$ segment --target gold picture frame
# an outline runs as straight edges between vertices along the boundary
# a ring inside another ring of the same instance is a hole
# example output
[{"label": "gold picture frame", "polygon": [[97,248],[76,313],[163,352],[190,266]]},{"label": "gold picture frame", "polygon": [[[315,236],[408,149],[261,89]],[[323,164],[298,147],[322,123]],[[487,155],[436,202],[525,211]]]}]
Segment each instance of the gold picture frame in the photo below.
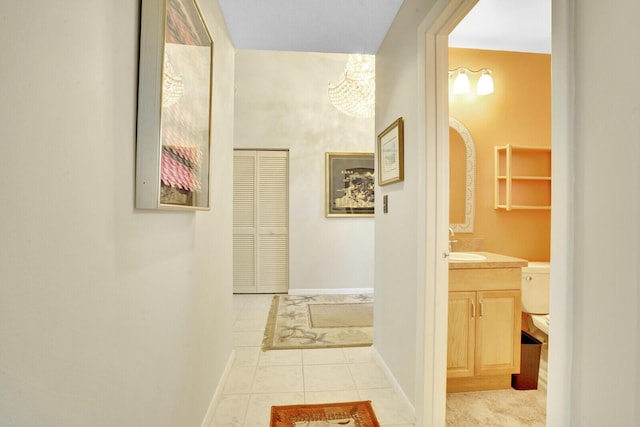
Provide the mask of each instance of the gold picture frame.
[{"label": "gold picture frame", "polygon": [[403,118],[400,117],[379,134],[377,138],[378,170],[378,185],[382,186],[388,184],[404,180],[404,127]]},{"label": "gold picture frame", "polygon": [[373,153],[349,153],[327,152],[325,156],[325,171],[326,183],[325,187],[326,217],[374,217],[375,201],[375,162]]},{"label": "gold picture frame", "polygon": [[196,0],[142,0],[141,19],[136,159],[136,188],[135,207],[139,209],[210,210],[210,190],[209,185],[213,59],[213,41]]}]

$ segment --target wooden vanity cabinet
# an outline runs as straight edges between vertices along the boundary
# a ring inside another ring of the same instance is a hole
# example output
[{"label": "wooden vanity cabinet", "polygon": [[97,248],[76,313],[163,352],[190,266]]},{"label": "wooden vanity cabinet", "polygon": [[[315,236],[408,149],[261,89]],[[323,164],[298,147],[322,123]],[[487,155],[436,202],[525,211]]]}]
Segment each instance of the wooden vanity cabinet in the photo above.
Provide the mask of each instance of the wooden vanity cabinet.
[{"label": "wooden vanity cabinet", "polygon": [[511,383],[511,374],[520,372],[521,303],[520,283],[521,277],[521,268],[507,268],[505,269],[486,269],[450,270],[450,281],[448,327],[447,373],[447,392],[470,391],[510,388]]}]

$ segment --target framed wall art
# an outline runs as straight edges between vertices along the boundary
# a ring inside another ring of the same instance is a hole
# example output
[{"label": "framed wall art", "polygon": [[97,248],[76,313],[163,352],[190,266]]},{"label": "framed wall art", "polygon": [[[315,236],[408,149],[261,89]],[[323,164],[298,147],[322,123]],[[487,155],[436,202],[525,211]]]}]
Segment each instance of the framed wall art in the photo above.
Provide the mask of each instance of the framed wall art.
[{"label": "framed wall art", "polygon": [[326,217],[370,217],[374,215],[375,199],[375,184],[374,153],[345,153],[327,152],[325,156],[326,196]]},{"label": "framed wall art", "polygon": [[201,210],[210,208],[209,182],[213,56],[213,42],[196,0],[142,0],[139,73],[137,136],[136,159],[136,209],[172,209]]},{"label": "framed wall art", "polygon": [[404,180],[404,151],[403,118],[400,117],[384,130],[377,138],[378,166],[378,185],[384,185]]}]

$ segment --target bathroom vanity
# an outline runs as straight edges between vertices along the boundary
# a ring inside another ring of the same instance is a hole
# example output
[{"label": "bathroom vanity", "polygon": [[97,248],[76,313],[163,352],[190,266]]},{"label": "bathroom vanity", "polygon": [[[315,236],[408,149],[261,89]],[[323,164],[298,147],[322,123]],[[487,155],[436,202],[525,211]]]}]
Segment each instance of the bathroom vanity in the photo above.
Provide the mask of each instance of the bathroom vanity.
[{"label": "bathroom vanity", "polygon": [[527,260],[486,252],[460,253],[449,261],[449,304],[448,327],[447,376],[447,392],[473,391],[511,388],[511,374],[519,372],[520,364],[521,314],[521,268],[527,266]]}]

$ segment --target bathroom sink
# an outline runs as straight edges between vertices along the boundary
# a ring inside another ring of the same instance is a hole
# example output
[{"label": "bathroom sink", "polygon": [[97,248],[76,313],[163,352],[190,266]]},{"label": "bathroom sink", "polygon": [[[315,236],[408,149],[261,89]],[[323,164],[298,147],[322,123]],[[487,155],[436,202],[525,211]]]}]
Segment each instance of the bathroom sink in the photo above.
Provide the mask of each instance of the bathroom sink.
[{"label": "bathroom sink", "polygon": [[486,256],[480,254],[463,252],[450,252],[449,259],[451,261],[478,261],[487,260]]}]

